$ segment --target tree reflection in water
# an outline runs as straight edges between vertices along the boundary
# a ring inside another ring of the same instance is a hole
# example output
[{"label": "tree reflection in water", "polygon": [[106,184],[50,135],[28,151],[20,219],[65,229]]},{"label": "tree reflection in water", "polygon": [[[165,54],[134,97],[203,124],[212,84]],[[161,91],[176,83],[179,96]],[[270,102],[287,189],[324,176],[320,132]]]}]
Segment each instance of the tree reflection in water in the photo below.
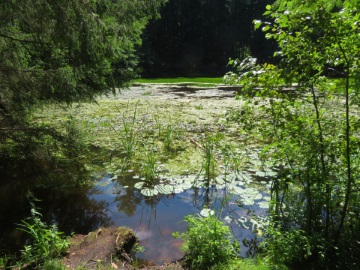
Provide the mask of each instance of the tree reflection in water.
[{"label": "tree reflection in water", "polygon": [[61,164],[56,164],[56,169],[52,169],[52,164],[48,164],[50,169],[43,170],[30,160],[20,162],[14,161],[13,163],[0,166],[0,173],[1,177],[0,186],[0,250],[12,252],[19,250],[24,243],[26,236],[24,233],[16,229],[22,220],[30,216],[30,204],[26,195],[30,192],[39,200],[35,204],[39,211],[43,216],[43,221],[50,223],[55,223],[59,229],[67,234],[76,233],[80,233],[85,234],[101,226],[110,226],[114,223],[107,214],[107,203],[104,201],[99,201],[89,198],[88,194],[92,189],[92,187],[79,184],[82,179],[91,179],[87,172],[78,164],[74,164],[77,166],[70,167],[66,163],[66,169],[62,170]]}]

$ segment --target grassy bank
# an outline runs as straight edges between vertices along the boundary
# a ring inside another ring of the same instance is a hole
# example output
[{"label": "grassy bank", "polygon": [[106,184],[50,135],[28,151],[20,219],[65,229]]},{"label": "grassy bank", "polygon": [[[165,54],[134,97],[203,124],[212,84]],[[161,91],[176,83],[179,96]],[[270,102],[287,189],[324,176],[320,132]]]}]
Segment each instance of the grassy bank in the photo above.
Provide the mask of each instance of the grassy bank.
[{"label": "grassy bank", "polygon": [[223,78],[221,77],[212,78],[196,77],[189,78],[187,77],[177,77],[175,78],[141,78],[134,81],[134,83],[174,83],[178,84],[180,83],[201,84],[223,84]]}]

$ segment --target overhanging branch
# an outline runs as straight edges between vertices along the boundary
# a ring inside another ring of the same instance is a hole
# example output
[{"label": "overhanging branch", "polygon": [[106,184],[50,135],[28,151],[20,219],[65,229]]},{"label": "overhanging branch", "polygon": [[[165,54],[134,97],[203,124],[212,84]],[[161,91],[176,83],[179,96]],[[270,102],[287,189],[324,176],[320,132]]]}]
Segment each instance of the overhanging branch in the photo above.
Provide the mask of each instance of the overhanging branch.
[{"label": "overhanging branch", "polygon": [[6,35],[0,33],[0,37],[9,39],[15,41],[22,43],[27,43],[38,44],[42,44],[51,46],[51,44],[49,43],[37,41],[28,40],[24,39],[20,39]]}]

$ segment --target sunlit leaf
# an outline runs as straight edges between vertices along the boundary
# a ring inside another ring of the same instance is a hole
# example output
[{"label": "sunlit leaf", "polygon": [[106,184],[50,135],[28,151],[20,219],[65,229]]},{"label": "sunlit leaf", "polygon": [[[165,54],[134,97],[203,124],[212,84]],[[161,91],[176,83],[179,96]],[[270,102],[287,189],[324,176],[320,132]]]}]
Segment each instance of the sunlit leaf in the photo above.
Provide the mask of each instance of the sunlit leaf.
[{"label": "sunlit leaf", "polygon": [[208,217],[209,215],[213,215],[215,214],[214,210],[208,209],[204,209],[200,211],[200,215],[204,217]]},{"label": "sunlit leaf", "polygon": [[169,194],[173,193],[174,189],[175,188],[171,185],[158,184],[160,185],[156,185],[155,188],[159,193],[164,194]]},{"label": "sunlit leaf", "polygon": [[158,195],[158,191],[156,189],[144,188],[146,189],[142,189],[141,192],[144,196],[148,196],[149,197],[153,196]]},{"label": "sunlit leaf", "polygon": [[142,189],[142,188],[145,183],[146,182],[139,182],[134,185],[134,187],[138,189]]}]

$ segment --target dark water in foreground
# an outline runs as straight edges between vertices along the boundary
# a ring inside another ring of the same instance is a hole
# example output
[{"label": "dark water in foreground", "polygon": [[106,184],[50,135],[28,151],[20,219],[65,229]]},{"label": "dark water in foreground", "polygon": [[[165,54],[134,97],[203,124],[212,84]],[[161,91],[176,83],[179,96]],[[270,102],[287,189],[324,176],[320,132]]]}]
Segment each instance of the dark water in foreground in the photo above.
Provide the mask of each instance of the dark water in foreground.
[{"label": "dark water in foreground", "polygon": [[[173,231],[185,232],[186,223],[182,221],[185,215],[200,213],[204,206],[220,210],[219,215],[223,220],[229,224],[235,236],[240,242],[244,239],[255,239],[250,223],[248,230],[241,227],[237,221],[247,216],[249,220],[254,215],[266,215],[266,210],[260,208],[255,205],[244,208],[238,206],[237,197],[227,193],[226,189],[218,189],[213,188],[205,189],[196,188],[187,190],[181,193],[163,196],[146,197],[137,189],[133,187],[134,183],[133,174],[122,177],[113,177],[106,175],[98,180],[94,187],[72,186],[67,184],[59,185],[59,179],[52,179],[45,185],[43,179],[34,179],[21,182],[12,181],[2,178],[0,190],[0,252],[4,252],[18,250],[27,236],[15,229],[22,220],[30,215],[30,206],[25,194],[30,190],[39,201],[35,203],[43,215],[43,220],[49,223],[54,223],[58,225],[59,229],[67,234],[76,233],[86,234],[90,231],[94,230],[101,226],[128,226],[135,231],[141,245],[145,248],[145,252],[138,254],[138,258],[146,261],[150,264],[157,264],[178,259],[183,255],[180,250],[181,240],[172,238]],[[248,249],[242,246],[241,256],[245,256]],[[57,188],[53,188],[52,181],[58,183]],[[229,199],[225,205],[221,204],[225,199]]]},{"label": "dark water in foreground", "polygon": [[[240,242],[245,238],[249,240],[255,238],[251,228],[245,229],[236,222],[239,218],[250,216],[255,213],[259,215],[266,215],[266,211],[255,206],[247,207],[247,209],[240,207],[236,201],[237,197],[226,193],[226,189],[218,189],[213,188],[205,189],[190,189],[182,193],[165,196],[146,197],[141,194],[141,192],[130,185],[125,187],[119,183],[125,180],[112,180],[108,175],[99,181],[96,187],[96,194],[90,194],[89,198],[99,202],[106,202],[106,212],[114,226],[127,226],[133,229],[140,241],[140,244],[145,248],[145,252],[138,254],[138,258],[147,260],[154,264],[160,264],[166,261],[170,261],[181,258],[182,254],[179,248],[182,242],[178,239],[172,238],[172,232],[176,231],[183,232],[186,230],[186,224],[183,220],[184,216],[191,214],[199,214],[203,207],[207,206],[213,209],[218,209],[218,213],[223,221],[230,225],[231,229],[235,236]],[[249,248],[242,247],[242,255],[245,256]],[[227,203],[223,204],[225,199],[228,199]]]}]

